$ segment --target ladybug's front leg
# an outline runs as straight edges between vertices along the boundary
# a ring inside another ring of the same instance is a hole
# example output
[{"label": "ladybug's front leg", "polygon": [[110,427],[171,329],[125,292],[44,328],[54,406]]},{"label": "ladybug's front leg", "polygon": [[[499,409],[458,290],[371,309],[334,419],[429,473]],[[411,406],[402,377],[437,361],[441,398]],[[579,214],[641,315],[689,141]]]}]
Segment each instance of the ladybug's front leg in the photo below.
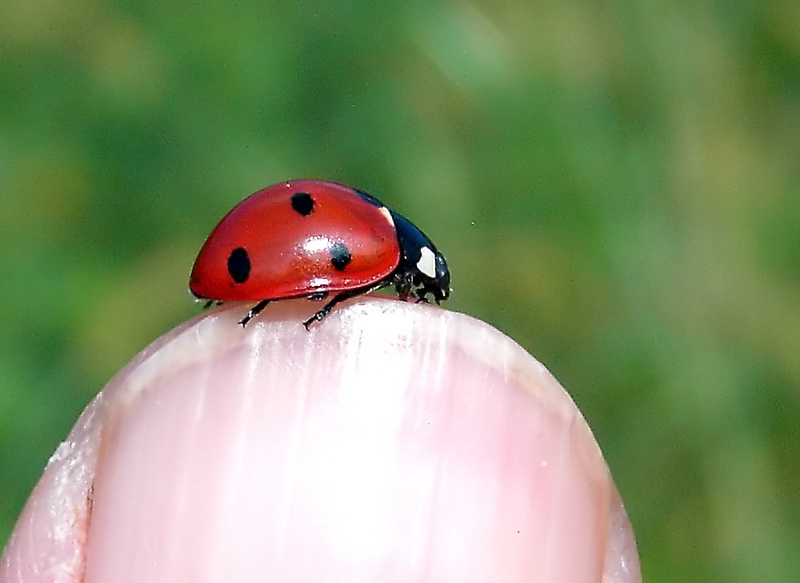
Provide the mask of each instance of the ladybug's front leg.
[{"label": "ladybug's front leg", "polygon": [[397,295],[403,301],[407,301],[412,294],[413,290],[413,284],[410,277],[406,274],[397,274],[394,279],[394,283]]},{"label": "ladybug's front leg", "polygon": [[416,299],[416,303],[423,303],[427,304],[430,303],[427,297],[427,292],[424,288],[420,288],[415,291]]}]

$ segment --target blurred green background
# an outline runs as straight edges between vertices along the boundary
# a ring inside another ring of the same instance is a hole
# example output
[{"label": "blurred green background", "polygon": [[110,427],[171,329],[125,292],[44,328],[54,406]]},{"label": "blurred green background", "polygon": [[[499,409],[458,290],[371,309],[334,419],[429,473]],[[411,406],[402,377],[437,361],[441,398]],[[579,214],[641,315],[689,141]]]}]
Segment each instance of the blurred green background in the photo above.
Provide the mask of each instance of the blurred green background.
[{"label": "blurred green background", "polygon": [[412,0],[394,5],[362,1],[305,3],[219,2],[3,0],[0,10],[0,541],[4,540],[46,461],[88,401],[119,368],[156,337],[199,311],[186,292],[188,272],[205,235],[233,204],[262,186],[295,177],[325,178],[365,188],[420,225],[449,257],[455,291],[447,307],[484,319],[510,335],[546,364],[575,397],[603,448],[636,530],[645,578],[657,581],[797,581],[800,565],[800,38],[800,10],[792,2],[576,2],[437,2]]}]

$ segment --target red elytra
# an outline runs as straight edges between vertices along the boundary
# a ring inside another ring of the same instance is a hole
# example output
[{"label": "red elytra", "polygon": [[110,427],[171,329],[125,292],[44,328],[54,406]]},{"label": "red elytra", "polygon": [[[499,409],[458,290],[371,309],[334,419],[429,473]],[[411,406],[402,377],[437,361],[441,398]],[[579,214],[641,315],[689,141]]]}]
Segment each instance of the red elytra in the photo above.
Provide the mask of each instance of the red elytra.
[{"label": "red elytra", "polygon": [[413,296],[419,301],[426,301],[429,293],[437,303],[448,298],[450,278],[445,259],[428,238],[408,220],[386,207],[375,197],[344,185],[314,180],[297,180],[274,185],[257,192],[240,203],[226,215],[209,236],[196,259],[190,279],[190,290],[196,297],[219,302],[241,300],[259,301],[240,322],[243,326],[265,307],[269,301],[300,297],[320,300],[334,293],[331,300],[304,323],[306,327],[324,318],[335,304],[345,299],[389,285],[395,285],[402,300]]}]

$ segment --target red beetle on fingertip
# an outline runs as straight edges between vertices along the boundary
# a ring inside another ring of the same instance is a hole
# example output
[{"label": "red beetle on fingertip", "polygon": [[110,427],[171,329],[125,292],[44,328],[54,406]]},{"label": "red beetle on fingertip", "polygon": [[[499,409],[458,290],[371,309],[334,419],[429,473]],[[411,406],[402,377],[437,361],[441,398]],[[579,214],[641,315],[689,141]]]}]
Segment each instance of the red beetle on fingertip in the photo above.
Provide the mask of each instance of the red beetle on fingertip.
[{"label": "red beetle on fingertip", "polygon": [[346,299],[394,284],[400,298],[427,302],[429,294],[437,304],[448,298],[450,291],[450,276],[446,261],[427,236],[408,220],[365,192],[339,184],[315,180],[298,180],[273,185],[257,192],[241,202],[228,213],[209,235],[196,260],[190,278],[190,290],[198,298],[218,302],[242,300],[258,301],[239,323],[244,326],[272,301],[299,297],[320,300],[330,297],[329,301],[304,323],[305,327],[322,320],[336,304]]}]

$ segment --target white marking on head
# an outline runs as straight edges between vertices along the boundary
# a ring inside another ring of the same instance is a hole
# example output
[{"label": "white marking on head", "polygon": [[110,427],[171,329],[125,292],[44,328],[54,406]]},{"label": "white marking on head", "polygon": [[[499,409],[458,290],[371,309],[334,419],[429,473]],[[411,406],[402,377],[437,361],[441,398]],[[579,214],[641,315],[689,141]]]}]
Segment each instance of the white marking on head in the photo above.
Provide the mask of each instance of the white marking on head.
[{"label": "white marking on head", "polygon": [[421,247],[420,252],[421,257],[416,266],[421,273],[433,279],[436,277],[436,266],[435,255],[431,249],[427,247]]},{"label": "white marking on head", "polygon": [[390,225],[394,226],[394,221],[390,211],[389,210],[386,206],[382,206],[378,209],[385,218],[386,218]]}]

